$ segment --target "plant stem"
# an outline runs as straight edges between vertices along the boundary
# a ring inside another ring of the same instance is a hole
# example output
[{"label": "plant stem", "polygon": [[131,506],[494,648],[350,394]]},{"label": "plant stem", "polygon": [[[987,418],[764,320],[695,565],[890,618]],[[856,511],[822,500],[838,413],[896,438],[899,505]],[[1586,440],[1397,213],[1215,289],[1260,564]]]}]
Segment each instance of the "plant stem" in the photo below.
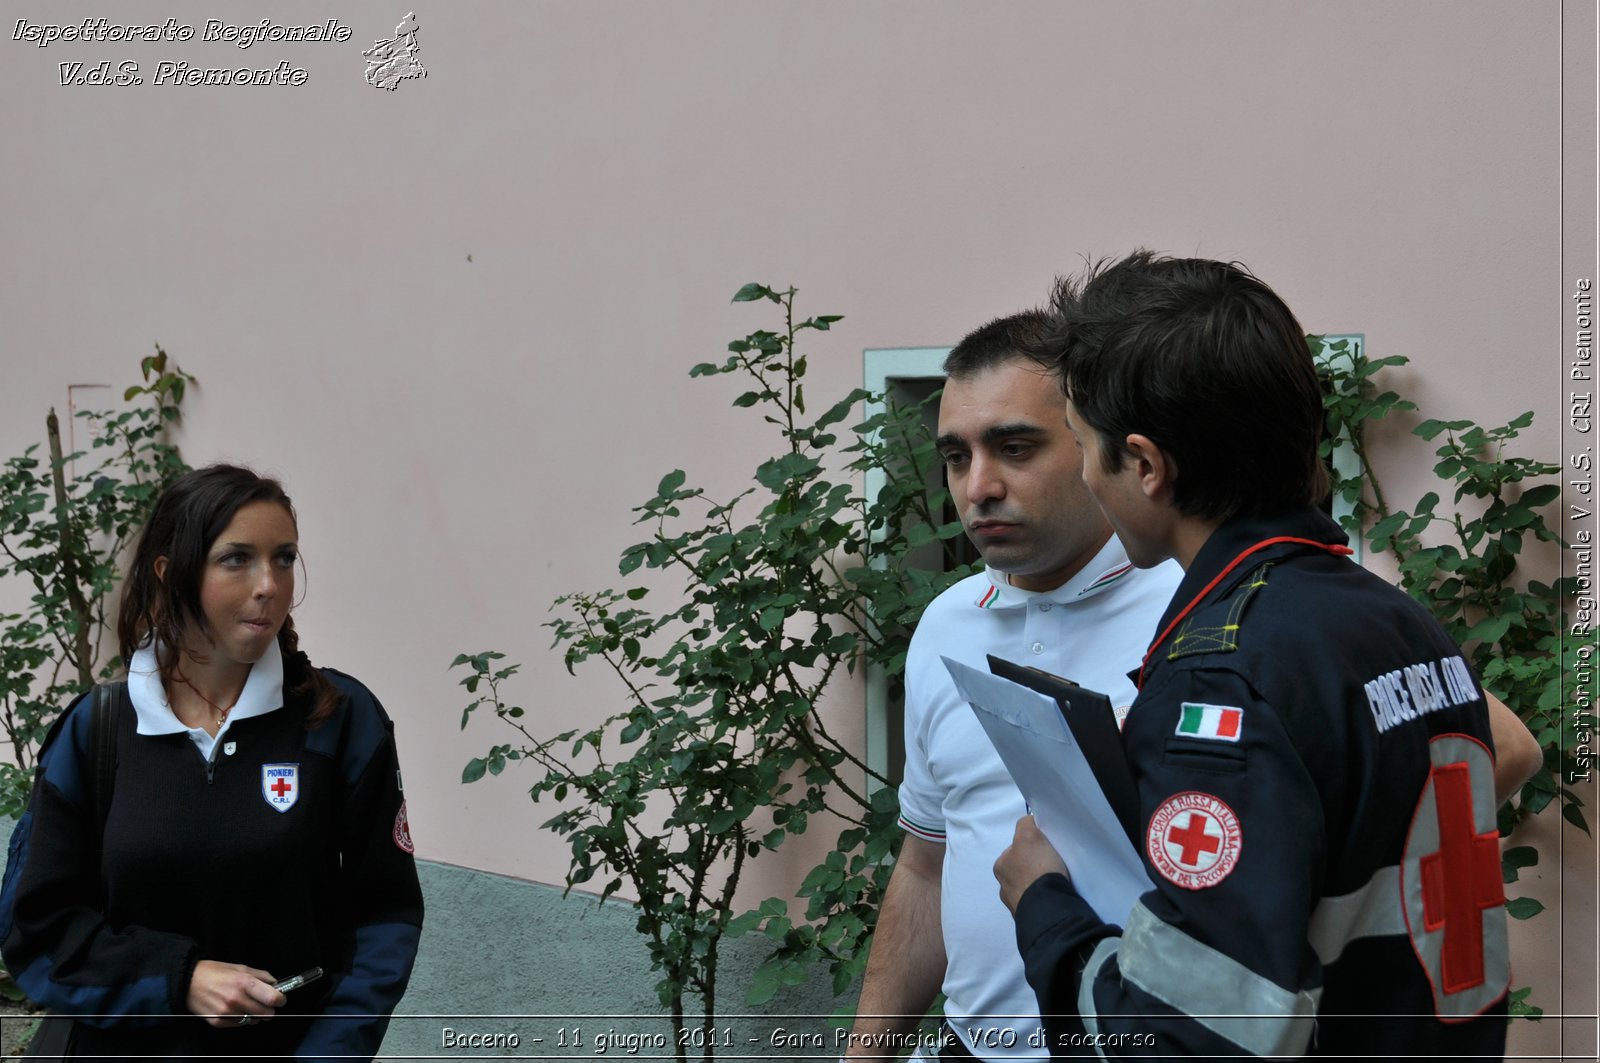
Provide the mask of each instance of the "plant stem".
[{"label": "plant stem", "polygon": [[86,688],[93,685],[93,661],[91,657],[89,630],[93,620],[89,605],[85,599],[80,581],[78,557],[74,548],[64,473],[64,463],[58,419],[53,406],[47,414],[46,427],[51,457],[51,470],[55,496],[61,577],[75,623],[74,640],[74,655],[80,684]]}]

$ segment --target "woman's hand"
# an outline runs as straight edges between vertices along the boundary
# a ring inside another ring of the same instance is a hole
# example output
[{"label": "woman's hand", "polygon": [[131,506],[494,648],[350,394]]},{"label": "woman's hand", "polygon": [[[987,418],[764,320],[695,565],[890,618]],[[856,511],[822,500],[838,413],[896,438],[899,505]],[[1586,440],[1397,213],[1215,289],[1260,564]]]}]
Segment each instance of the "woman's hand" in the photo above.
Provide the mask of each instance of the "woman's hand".
[{"label": "woman's hand", "polygon": [[287,1004],[287,998],[274,987],[275,980],[270,973],[241,965],[202,960],[195,966],[185,1004],[191,1012],[204,1018],[207,1023],[218,1028],[247,1025],[272,1018],[276,1010]]}]

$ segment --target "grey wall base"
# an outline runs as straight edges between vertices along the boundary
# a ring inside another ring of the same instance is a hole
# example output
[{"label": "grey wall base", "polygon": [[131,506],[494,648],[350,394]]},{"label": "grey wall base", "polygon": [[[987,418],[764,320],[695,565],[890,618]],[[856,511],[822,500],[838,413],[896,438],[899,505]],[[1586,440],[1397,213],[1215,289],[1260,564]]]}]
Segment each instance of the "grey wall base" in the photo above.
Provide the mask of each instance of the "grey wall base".
[{"label": "grey wall base", "polygon": [[[670,1058],[675,1047],[669,1013],[658,1001],[644,937],[635,931],[636,910],[616,900],[598,906],[592,896],[574,893],[564,898],[560,889],[446,865],[418,862],[428,911],[414,975],[385,1041],[383,1059],[490,1055],[556,1058]],[[742,1056],[838,1058],[830,1015],[854,1004],[853,995],[834,998],[824,970],[807,985],[790,988],[752,1017],[744,995],[765,949],[761,937],[724,942],[719,974],[716,1058],[733,1060]],[[494,1040],[462,1043],[470,1035]],[[690,1059],[703,1054],[691,1044]]]}]

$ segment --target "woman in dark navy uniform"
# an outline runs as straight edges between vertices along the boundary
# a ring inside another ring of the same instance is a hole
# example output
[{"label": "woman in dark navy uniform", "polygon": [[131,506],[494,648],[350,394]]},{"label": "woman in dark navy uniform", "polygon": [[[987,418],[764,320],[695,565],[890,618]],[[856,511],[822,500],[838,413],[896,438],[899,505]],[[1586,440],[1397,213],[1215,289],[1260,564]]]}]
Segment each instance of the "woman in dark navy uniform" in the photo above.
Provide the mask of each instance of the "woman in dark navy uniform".
[{"label": "woman in dark navy uniform", "polygon": [[[139,542],[124,591],[117,633],[128,679],[105,690],[115,707],[107,735],[98,734],[90,695],[76,701],[40,762],[36,793],[13,838],[0,907],[5,963],[32,1000],[73,1017],[73,1054],[372,1058],[410,975],[423,909],[389,719],[370,691],[351,677],[310,665],[291,623],[299,540],[294,509],[279,483],[238,467],[216,465],[184,475],[163,493]],[[108,741],[116,751],[109,801],[100,793],[108,777],[92,758]],[[275,984],[320,967],[322,976],[286,993]]]}]

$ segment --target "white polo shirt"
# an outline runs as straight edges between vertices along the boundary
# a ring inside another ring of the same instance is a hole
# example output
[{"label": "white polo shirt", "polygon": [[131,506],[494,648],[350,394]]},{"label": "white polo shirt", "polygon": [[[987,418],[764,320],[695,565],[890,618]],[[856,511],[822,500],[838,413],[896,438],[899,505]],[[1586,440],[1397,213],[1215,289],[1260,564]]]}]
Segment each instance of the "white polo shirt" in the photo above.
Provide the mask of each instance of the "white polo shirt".
[{"label": "white polo shirt", "polygon": [[1026,813],[1024,802],[970,707],[957,693],[940,658],[945,656],[987,671],[987,653],[1048,671],[1108,695],[1121,716],[1137,694],[1126,673],[1137,669],[1158,622],[1183,574],[1174,561],[1146,571],[1133,567],[1115,536],[1078,574],[1053,591],[1034,593],[1009,586],[1002,574],[983,572],[963,580],[939,596],[924,613],[911,643],[906,667],[905,770],[899,791],[902,827],[921,838],[945,844],[940,917],[948,964],[943,985],[949,1021],[979,1058],[1046,1058],[1046,1050],[1027,1041],[1042,1041],[1036,998],[1026,981],[1011,916],[1002,903],[991,867],[1012,838],[1015,821]]}]

